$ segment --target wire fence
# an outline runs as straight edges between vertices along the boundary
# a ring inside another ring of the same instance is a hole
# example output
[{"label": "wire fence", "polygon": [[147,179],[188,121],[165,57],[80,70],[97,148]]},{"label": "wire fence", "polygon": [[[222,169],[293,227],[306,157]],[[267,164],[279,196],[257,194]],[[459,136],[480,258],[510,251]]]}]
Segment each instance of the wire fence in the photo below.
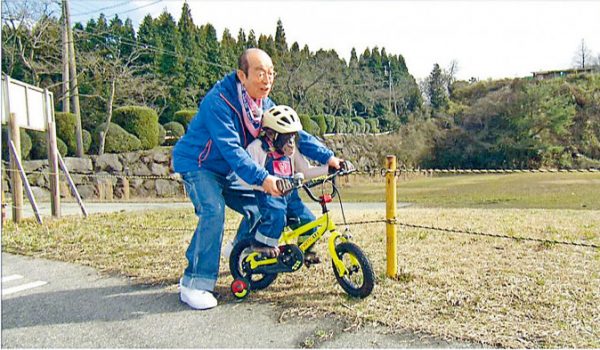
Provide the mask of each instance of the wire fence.
[{"label": "wire fence", "polygon": [[[551,168],[529,169],[455,169],[419,168],[399,168],[394,171],[395,176],[399,176],[404,174],[445,175],[491,174],[524,174],[528,173],[532,174],[549,173],[600,173],[600,168]],[[124,178],[131,179],[151,179],[180,180],[181,176],[177,173],[166,175],[135,175],[124,173],[111,174],[107,173],[103,174],[83,172],[70,172],[71,175],[95,178],[109,178],[120,179]],[[356,171],[351,175],[359,175],[375,177],[378,176],[384,176],[392,171],[385,168],[373,168],[365,167]],[[39,171],[25,171],[26,175],[38,174],[50,176],[56,174],[49,171]],[[14,169],[6,168],[5,171],[9,173],[19,171]],[[61,171],[58,176],[64,175]]]},{"label": "wire fence", "polygon": [[[449,233],[453,233],[495,238],[508,239],[516,241],[528,241],[546,244],[572,246],[599,249],[600,245],[592,243],[568,241],[552,239],[547,239],[531,237],[510,235],[506,235],[495,233],[489,233],[470,230],[457,229],[414,224],[403,222],[396,220],[377,219],[375,220],[370,220],[342,223],[336,223],[337,226],[348,226],[367,225],[377,223],[391,224],[408,228],[428,230]],[[170,226],[158,227],[143,225],[121,225],[114,228],[127,229],[131,229],[147,231],[170,232],[191,232],[194,228],[186,227],[174,227]],[[225,232],[234,232],[238,229],[228,228]]]},{"label": "wire fence", "polygon": [[[457,175],[470,174],[504,174],[527,173],[531,174],[548,173],[600,173],[600,169],[595,168],[577,169],[563,169],[557,168],[535,169],[431,169],[409,168],[400,168],[394,171],[383,168],[379,169],[369,168],[358,169],[354,174],[373,177],[378,176],[385,176],[392,171],[397,176],[404,174],[453,174]],[[464,234],[485,237],[508,239],[516,241],[530,241],[544,244],[573,246],[598,249],[600,245],[592,243],[568,241],[549,239],[481,232],[476,231],[452,228],[437,227],[428,225],[420,225],[394,220],[378,219],[376,220],[371,220],[352,222],[337,224],[347,226],[364,225],[376,223],[392,224],[403,227],[449,233]],[[180,181],[180,174],[158,175],[103,174],[93,173],[71,173],[71,175],[95,178],[134,179],[149,179],[153,180],[160,179],[176,181]],[[154,227],[142,225],[135,226],[128,225],[124,226],[115,226],[115,228],[171,232],[175,231],[186,232],[193,230],[187,227]],[[26,174],[54,175],[48,171],[27,171]],[[8,172],[17,171],[12,169],[4,169]],[[224,231],[236,231],[236,229],[227,229]]]}]

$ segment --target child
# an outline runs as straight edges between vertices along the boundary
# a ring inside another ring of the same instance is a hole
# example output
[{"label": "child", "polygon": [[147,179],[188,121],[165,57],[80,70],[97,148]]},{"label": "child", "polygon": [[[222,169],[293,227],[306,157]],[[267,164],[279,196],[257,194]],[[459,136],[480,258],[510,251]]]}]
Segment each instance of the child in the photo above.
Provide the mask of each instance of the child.
[{"label": "child", "polygon": [[[311,166],[304,156],[300,153],[295,143],[296,134],[302,130],[302,125],[296,112],[288,106],[280,105],[267,110],[262,118],[262,132],[260,136],[247,146],[247,150],[253,160],[265,167],[269,174],[288,179],[292,179],[295,173],[303,173],[305,180],[328,174],[328,166],[324,165],[316,167]],[[279,197],[271,196],[258,188],[255,193],[261,215],[261,219],[255,237],[255,250],[269,257],[275,257],[279,254],[278,243],[282,231],[287,224],[286,221],[288,217],[298,217],[301,225],[314,221],[315,217],[301,200],[297,188]],[[308,263],[319,263],[318,259],[314,253],[307,252],[305,259]],[[300,242],[307,238],[313,232],[309,232],[300,237]]]}]

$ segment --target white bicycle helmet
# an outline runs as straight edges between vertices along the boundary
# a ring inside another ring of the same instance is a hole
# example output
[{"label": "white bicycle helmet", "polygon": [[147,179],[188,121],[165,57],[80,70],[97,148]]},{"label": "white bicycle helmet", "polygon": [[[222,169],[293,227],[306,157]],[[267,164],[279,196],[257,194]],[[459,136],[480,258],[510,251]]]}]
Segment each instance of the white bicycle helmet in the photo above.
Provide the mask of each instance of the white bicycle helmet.
[{"label": "white bicycle helmet", "polygon": [[302,130],[302,125],[296,112],[291,107],[283,105],[279,105],[271,108],[264,113],[262,117],[262,127],[271,129],[278,133],[284,134],[297,132]]}]

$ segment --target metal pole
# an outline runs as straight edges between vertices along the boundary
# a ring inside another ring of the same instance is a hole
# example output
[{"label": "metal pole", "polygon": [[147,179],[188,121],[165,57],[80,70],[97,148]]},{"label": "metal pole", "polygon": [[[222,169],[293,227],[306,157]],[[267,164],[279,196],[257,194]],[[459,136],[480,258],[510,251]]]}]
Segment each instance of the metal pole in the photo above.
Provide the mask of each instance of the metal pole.
[{"label": "metal pole", "polygon": [[392,155],[388,155],[386,158],[386,167],[387,171],[386,176],[386,217],[387,221],[386,226],[386,249],[387,271],[387,276],[391,278],[395,278],[397,274],[397,254],[396,250],[397,244],[397,237],[395,221],[396,219],[396,166],[396,157]]},{"label": "metal pole", "polygon": [[60,154],[61,153],[57,153],[59,165],[62,169],[65,175],[67,181],[71,189],[71,191],[73,195],[76,199],[79,205],[84,216],[85,217],[89,216],[88,215],[87,211],[81,198],[74,182],[71,177],[69,172]]}]

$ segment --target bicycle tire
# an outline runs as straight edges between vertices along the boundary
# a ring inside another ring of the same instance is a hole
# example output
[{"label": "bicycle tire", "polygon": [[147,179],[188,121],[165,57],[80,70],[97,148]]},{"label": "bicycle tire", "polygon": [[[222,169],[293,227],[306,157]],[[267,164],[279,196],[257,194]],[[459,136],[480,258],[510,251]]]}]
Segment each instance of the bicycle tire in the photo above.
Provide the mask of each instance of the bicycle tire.
[{"label": "bicycle tire", "polygon": [[245,279],[249,282],[250,290],[259,290],[267,288],[276,278],[278,274],[246,274],[242,269],[241,262],[243,258],[248,255],[245,250],[251,247],[253,240],[251,239],[244,239],[235,245],[231,253],[229,261],[230,271],[234,279]]},{"label": "bicycle tire", "polygon": [[[371,264],[366,256],[356,244],[349,242],[337,244],[335,248],[337,256],[343,261],[346,268],[349,272],[349,275],[343,276],[339,276],[337,269],[332,259],[332,263],[333,270],[337,281],[345,292],[351,296],[357,298],[365,298],[370,295],[374,287],[375,278]],[[345,255],[352,255],[358,262],[358,266],[350,266],[347,261],[344,260]],[[362,283],[355,283],[349,278],[358,273],[362,274]]]}]

